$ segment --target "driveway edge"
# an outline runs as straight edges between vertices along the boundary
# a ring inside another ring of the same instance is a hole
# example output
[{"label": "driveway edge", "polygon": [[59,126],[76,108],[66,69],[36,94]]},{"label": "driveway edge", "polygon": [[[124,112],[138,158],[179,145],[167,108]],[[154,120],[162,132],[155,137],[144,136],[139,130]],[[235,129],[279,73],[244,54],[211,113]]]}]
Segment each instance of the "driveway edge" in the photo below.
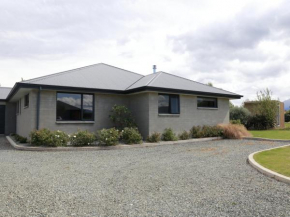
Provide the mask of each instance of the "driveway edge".
[{"label": "driveway edge", "polygon": [[6,136],[6,138],[11,145],[11,146],[17,150],[26,151],[85,151],[106,150],[114,150],[130,148],[137,148],[154,147],[164,145],[182,144],[186,143],[190,143],[207,141],[222,140],[222,137],[212,137],[208,138],[192,139],[187,140],[171,141],[162,141],[158,143],[150,143],[134,144],[130,145],[122,144],[114,146],[101,146],[95,147],[97,146],[77,147],[37,147],[27,146],[16,144],[10,136]]},{"label": "driveway edge", "polygon": [[248,140],[252,140],[261,141],[265,141],[280,142],[285,142],[290,143],[290,140],[273,139],[270,139],[258,137],[244,137],[241,139]]},{"label": "driveway edge", "polygon": [[258,163],[254,160],[254,155],[258,153],[262,152],[279,148],[281,148],[285,147],[290,146],[290,145],[285,145],[283,146],[277,147],[260,151],[255,152],[249,155],[248,157],[248,161],[251,166],[256,169],[263,174],[269,177],[273,178],[277,180],[285,183],[290,184],[290,178],[281,174],[275,172],[264,167]]}]

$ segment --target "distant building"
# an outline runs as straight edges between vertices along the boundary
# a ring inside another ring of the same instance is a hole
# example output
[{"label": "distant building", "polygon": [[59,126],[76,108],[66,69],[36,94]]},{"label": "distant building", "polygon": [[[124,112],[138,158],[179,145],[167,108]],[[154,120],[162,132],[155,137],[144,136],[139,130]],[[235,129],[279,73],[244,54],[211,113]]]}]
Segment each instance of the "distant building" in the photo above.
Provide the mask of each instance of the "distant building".
[{"label": "distant building", "polygon": [[[284,103],[279,101],[278,102],[277,116],[276,125],[277,123],[277,128],[283,128],[285,127],[284,110]],[[259,102],[257,101],[246,101],[248,102],[244,102],[244,107],[248,109],[252,114],[255,114],[255,109]]]}]

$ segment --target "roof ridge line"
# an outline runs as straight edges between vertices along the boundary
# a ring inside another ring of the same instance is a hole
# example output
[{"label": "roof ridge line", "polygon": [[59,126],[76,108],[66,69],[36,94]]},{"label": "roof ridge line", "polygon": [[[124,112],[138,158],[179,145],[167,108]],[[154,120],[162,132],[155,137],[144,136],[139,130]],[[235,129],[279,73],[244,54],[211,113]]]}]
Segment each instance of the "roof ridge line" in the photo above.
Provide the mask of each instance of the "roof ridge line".
[{"label": "roof ridge line", "polygon": [[95,66],[101,64],[99,63],[95,64],[94,64],[86,66],[73,69],[67,70],[64,71],[51,74],[42,76],[35,78],[27,80],[22,81],[24,82],[18,82],[21,83],[26,83],[28,81],[37,81],[42,80],[46,78],[57,76],[61,75],[62,74],[70,73],[71,71],[78,70],[89,67]]},{"label": "roof ridge line", "polygon": [[116,68],[127,72],[139,75],[143,77],[144,77],[143,75],[130,71],[116,67],[105,63],[98,63],[90,65],[77,68],[63,71],[39,77],[27,80],[26,80],[22,83],[25,83],[31,81],[38,81],[43,80],[43,79],[52,77],[57,76],[64,74],[71,73],[72,71],[79,70],[86,68],[92,67],[97,65],[101,65],[102,64],[107,66]]},{"label": "roof ridge line", "polygon": [[228,91],[221,88],[219,88],[207,85],[200,82],[199,82],[186,78],[176,75],[161,71],[162,72],[166,74],[168,74],[176,77],[181,78],[185,80],[186,80],[197,83],[202,85],[207,86],[211,88],[217,89],[231,93],[236,95],[240,95],[233,92]]},{"label": "roof ridge line", "polygon": [[140,80],[144,78],[145,77],[147,76],[142,75],[144,76],[138,79],[126,88],[125,90],[127,90],[136,83]]},{"label": "roof ridge line", "polygon": [[98,64],[102,64],[112,67],[125,71],[135,74],[140,75],[143,77],[146,77],[144,75],[131,71],[121,68],[108,64],[104,63],[100,63]]},{"label": "roof ridge line", "polygon": [[148,86],[151,82],[152,84],[152,81],[156,79],[162,72],[157,72],[156,75],[144,86]]}]

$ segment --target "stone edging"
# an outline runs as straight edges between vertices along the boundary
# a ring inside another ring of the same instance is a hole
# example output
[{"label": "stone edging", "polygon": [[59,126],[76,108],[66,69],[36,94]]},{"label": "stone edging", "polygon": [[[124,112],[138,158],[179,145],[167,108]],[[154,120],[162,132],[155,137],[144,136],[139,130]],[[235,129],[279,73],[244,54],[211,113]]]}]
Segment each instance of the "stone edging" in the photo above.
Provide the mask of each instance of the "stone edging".
[{"label": "stone edging", "polygon": [[13,148],[24,151],[78,151],[109,150],[113,150],[131,148],[138,148],[153,147],[163,145],[181,144],[185,143],[196,142],[209,141],[220,140],[223,138],[219,137],[204,138],[196,139],[183,140],[175,141],[162,141],[158,143],[147,143],[137,144],[127,145],[123,144],[114,146],[97,146],[77,147],[36,147],[20,145],[15,143],[10,137],[11,136],[6,136],[6,138]]},{"label": "stone edging", "polygon": [[286,140],[276,139],[271,139],[256,137],[243,137],[242,139],[246,140],[250,140],[265,141],[280,142],[285,142],[289,143],[290,141],[290,140]]},{"label": "stone edging", "polygon": [[281,174],[275,172],[264,167],[258,163],[254,160],[254,155],[258,153],[262,152],[279,148],[281,148],[285,147],[290,146],[290,145],[285,145],[283,146],[277,147],[260,151],[255,152],[251,154],[248,156],[248,160],[249,164],[263,174],[269,177],[273,178],[277,180],[285,183],[290,184],[290,177],[285,176]]}]

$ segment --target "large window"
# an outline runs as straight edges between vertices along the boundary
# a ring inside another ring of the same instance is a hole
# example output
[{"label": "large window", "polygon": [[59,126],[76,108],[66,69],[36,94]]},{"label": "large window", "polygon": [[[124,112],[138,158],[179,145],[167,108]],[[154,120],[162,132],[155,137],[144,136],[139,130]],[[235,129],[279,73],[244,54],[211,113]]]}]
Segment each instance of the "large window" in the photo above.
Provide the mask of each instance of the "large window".
[{"label": "large window", "polygon": [[160,94],[159,94],[158,101],[158,110],[159,114],[179,114],[180,112],[179,99],[179,95]]},{"label": "large window", "polygon": [[57,93],[57,120],[60,121],[93,121],[94,119],[94,96],[91,94],[86,94],[66,93]]},{"label": "large window", "polygon": [[29,94],[27,94],[26,96],[25,94],[24,101],[24,108],[30,107],[29,106]]},{"label": "large window", "polygon": [[217,98],[200,97],[199,97],[197,99],[197,107],[200,108],[218,108]]}]

